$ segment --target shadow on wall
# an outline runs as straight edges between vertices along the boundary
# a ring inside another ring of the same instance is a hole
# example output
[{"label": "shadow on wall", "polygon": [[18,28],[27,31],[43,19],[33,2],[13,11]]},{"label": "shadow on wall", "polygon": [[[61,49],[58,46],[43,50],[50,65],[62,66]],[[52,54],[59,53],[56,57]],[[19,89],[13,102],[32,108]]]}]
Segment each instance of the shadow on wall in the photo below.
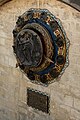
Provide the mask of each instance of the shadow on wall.
[{"label": "shadow on wall", "polygon": [[80,12],[80,0],[57,0],[63,2],[69,5],[74,8]]},{"label": "shadow on wall", "polygon": [[0,0],[0,6],[9,1],[11,0]]}]

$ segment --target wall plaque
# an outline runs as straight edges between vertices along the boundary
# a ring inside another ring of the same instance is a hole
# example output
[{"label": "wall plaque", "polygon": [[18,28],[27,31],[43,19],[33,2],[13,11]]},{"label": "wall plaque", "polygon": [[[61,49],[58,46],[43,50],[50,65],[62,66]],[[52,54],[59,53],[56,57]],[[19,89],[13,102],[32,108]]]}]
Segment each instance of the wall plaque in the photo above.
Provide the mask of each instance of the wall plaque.
[{"label": "wall plaque", "polygon": [[20,16],[19,17],[16,23],[15,29],[13,31],[13,35],[14,39],[13,44],[13,49],[17,59],[17,65],[15,66],[19,66],[22,71],[24,71],[24,72],[31,81],[42,85],[47,85],[50,83],[55,81],[57,77],[59,77],[61,76],[68,65],[69,61],[68,60],[68,55],[69,41],[64,30],[62,25],[59,19],[58,19],[50,12],[46,9],[30,9],[30,10],[26,12]]},{"label": "wall plaque", "polygon": [[42,92],[38,91],[37,91],[33,89],[28,88],[27,91],[27,105],[39,110],[43,111],[41,112],[49,113],[49,96],[46,94]]}]

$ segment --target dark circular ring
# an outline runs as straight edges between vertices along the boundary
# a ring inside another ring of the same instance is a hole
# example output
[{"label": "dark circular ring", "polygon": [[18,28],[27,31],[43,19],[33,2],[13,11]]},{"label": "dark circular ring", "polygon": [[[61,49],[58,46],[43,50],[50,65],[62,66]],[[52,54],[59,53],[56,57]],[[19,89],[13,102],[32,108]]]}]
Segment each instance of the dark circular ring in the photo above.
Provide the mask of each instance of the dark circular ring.
[{"label": "dark circular ring", "polygon": [[22,28],[24,29],[30,29],[36,31],[38,35],[39,34],[40,35],[41,33],[41,40],[43,47],[43,53],[44,51],[43,56],[42,64],[36,68],[31,68],[31,70],[36,71],[45,70],[43,69],[47,68],[47,66],[49,66],[51,62],[52,61],[48,61],[48,59],[52,59],[52,57],[54,53],[53,54],[54,46],[53,48],[51,38],[47,30],[43,27],[37,23],[30,23],[29,25],[29,23]]}]

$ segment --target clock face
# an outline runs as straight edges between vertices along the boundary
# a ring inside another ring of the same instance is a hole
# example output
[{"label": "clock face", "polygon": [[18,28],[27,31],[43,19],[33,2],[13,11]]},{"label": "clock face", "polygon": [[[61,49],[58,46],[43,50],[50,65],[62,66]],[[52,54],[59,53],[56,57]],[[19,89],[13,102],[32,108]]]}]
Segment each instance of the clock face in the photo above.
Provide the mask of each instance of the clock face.
[{"label": "clock face", "polygon": [[15,29],[13,31],[14,42],[13,43],[13,49],[17,59],[17,63],[20,68],[21,69],[22,69],[29,79],[33,82],[44,85],[48,85],[49,83],[54,82],[56,78],[61,76],[65,69],[68,65],[68,55],[69,41],[59,19],[58,19],[51,13],[46,9],[30,9],[30,10],[21,15],[18,19],[16,23]]}]

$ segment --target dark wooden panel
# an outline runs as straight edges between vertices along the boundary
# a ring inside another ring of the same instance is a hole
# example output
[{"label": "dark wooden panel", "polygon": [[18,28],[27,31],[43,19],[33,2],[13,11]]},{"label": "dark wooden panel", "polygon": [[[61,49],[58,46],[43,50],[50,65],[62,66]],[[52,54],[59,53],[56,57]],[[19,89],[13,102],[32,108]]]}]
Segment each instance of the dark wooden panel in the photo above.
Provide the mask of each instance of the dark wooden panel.
[{"label": "dark wooden panel", "polygon": [[47,95],[44,94],[46,93],[41,93],[41,92],[30,89],[27,89],[27,102],[28,106],[30,106],[34,108],[42,111],[43,112],[49,113],[49,96]]},{"label": "dark wooden panel", "polygon": [[73,7],[79,11],[80,11],[80,0],[58,0],[61,1]]}]

